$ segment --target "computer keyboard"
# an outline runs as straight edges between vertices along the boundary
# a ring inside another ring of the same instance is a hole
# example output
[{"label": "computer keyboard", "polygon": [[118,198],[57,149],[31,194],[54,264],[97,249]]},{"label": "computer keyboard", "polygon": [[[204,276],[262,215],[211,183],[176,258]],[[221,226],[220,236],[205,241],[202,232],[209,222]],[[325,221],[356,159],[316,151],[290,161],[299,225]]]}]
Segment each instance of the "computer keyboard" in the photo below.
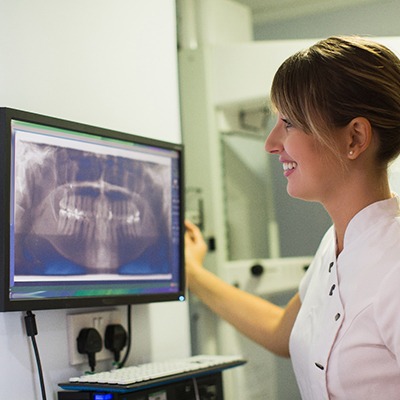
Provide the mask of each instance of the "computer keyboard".
[{"label": "computer keyboard", "polygon": [[243,364],[246,362],[241,356],[231,355],[197,355],[185,358],[158,362],[154,362],[127,367],[70,378],[69,382],[58,384],[64,389],[93,390],[126,391],[133,388],[153,385],[160,381],[175,380],[220,371]]}]

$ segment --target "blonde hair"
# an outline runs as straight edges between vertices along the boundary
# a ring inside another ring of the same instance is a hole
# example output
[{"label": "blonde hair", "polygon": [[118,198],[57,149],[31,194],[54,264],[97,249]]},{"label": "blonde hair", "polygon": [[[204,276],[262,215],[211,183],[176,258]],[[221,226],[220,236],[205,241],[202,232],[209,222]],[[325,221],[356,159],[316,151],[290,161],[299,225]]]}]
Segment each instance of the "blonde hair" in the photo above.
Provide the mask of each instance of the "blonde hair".
[{"label": "blonde hair", "polygon": [[354,117],[364,117],[368,119],[379,140],[379,147],[376,160],[384,167],[400,154],[400,59],[390,50],[381,44],[359,37],[330,37],[317,43],[309,48],[294,54],[281,65],[274,78],[271,93],[272,103],[292,124],[313,135],[335,152],[335,138],[332,133],[335,128],[345,127]]}]

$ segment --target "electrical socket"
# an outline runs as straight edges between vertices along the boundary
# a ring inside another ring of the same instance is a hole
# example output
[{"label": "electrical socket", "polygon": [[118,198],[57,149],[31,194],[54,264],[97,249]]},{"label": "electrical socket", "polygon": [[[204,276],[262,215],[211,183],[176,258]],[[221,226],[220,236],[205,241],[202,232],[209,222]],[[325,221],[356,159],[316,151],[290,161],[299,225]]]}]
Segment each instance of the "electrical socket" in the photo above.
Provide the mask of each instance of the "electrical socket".
[{"label": "electrical socket", "polygon": [[67,315],[67,326],[68,344],[70,365],[74,365],[87,363],[88,359],[86,354],[81,354],[78,352],[77,339],[81,330],[85,328],[95,328],[101,334],[103,347],[101,351],[96,354],[96,361],[111,359],[113,358],[113,353],[105,348],[104,341],[106,327],[110,324],[121,324],[121,315],[120,311],[116,309],[111,310]]}]

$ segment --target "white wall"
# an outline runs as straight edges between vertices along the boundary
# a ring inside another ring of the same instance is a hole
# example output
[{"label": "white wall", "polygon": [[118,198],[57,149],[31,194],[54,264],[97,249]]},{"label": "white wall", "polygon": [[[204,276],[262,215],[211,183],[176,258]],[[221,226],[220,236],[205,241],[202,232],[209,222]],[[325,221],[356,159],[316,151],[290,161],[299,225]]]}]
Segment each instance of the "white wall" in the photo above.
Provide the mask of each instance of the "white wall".
[{"label": "white wall", "polygon": [[[0,0],[0,105],[17,108],[174,142],[181,142],[178,91],[175,7],[174,0],[119,1],[99,0]],[[133,307],[133,346],[131,360],[139,362],[189,354],[189,332],[186,303],[167,303]],[[28,400],[41,398],[32,350],[23,325],[23,313],[0,314],[0,398],[10,400]],[[80,373],[88,367],[69,367],[66,331],[66,315],[73,310],[61,311],[35,311],[39,332],[37,339],[43,364],[48,399],[56,399],[57,383]],[[98,364],[99,368],[111,368],[107,362]]]},{"label": "white wall", "polygon": [[321,38],[333,35],[353,34],[379,36],[400,36],[400,26],[399,22],[400,14],[399,0],[376,0],[364,4],[352,5],[334,11],[326,10],[309,15],[296,17],[289,17],[283,20],[268,21],[254,25],[254,36],[256,40],[285,39]]},{"label": "white wall", "polygon": [[0,103],[65,118],[178,142],[180,138],[177,83],[176,39],[175,6],[172,0],[148,0],[144,2],[124,0],[113,1],[103,0],[64,1],[60,0],[0,0],[0,42],[1,46],[0,63]]}]

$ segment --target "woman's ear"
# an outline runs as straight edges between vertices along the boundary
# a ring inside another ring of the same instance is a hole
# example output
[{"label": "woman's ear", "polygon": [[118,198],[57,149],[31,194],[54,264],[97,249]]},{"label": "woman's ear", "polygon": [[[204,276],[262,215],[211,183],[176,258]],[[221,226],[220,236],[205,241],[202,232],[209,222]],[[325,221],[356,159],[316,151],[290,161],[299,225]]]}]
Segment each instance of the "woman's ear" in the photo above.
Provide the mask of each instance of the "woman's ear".
[{"label": "woman's ear", "polygon": [[361,154],[368,149],[371,143],[373,134],[371,125],[369,120],[363,117],[355,117],[348,125],[347,135],[348,141],[347,150],[348,158],[352,159],[356,159]]}]

